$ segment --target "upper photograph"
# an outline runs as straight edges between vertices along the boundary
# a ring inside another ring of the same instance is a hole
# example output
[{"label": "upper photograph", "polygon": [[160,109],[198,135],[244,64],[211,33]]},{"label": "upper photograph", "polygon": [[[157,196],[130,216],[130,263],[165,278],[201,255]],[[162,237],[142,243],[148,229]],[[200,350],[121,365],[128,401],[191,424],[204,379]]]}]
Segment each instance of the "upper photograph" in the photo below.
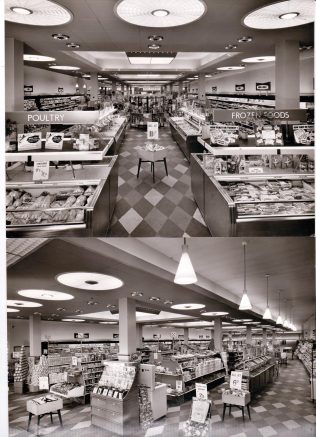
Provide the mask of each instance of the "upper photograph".
[{"label": "upper photograph", "polygon": [[105,237],[226,237],[289,236],[315,236],[314,138],[314,0],[293,0],[274,2],[263,0],[57,0],[5,0],[5,99],[6,225],[8,238]]}]

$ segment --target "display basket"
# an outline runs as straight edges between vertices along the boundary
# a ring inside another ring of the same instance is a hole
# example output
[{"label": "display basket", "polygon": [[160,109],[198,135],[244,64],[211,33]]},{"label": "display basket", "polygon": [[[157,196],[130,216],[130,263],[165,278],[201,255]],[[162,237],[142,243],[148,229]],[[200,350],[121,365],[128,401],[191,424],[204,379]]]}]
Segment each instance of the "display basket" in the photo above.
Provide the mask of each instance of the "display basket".
[{"label": "display basket", "polygon": [[195,398],[192,398],[192,405],[189,419],[185,422],[184,429],[184,437],[204,437],[209,435],[210,424],[211,412],[211,400],[203,400]]}]

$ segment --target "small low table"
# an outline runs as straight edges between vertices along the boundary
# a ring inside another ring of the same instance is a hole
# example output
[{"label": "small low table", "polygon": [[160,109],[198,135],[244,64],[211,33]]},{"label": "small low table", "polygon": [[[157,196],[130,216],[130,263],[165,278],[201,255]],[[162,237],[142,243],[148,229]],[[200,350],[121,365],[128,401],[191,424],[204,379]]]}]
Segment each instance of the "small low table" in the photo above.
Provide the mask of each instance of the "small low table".
[{"label": "small low table", "polygon": [[229,407],[229,414],[231,414],[231,408],[235,406],[240,409],[241,409],[242,413],[243,421],[244,419],[244,407],[248,407],[247,408],[249,419],[250,421],[251,419],[250,408],[249,409],[250,400],[251,400],[249,391],[248,393],[247,391],[246,396],[242,397],[235,396],[231,394],[227,394],[223,393],[222,397],[223,405],[223,413],[222,420],[224,421],[225,416],[226,408]]},{"label": "small low table", "polygon": [[49,414],[51,418],[51,423],[53,423],[53,414],[57,414],[59,418],[60,426],[63,426],[61,415],[61,410],[63,407],[63,400],[56,397],[53,401],[53,396],[49,396],[47,402],[45,402],[46,397],[45,396],[37,398],[27,401],[26,408],[29,414],[27,430],[28,432],[30,427],[32,418],[33,416],[37,416],[37,426],[39,427],[41,418]]},{"label": "small low table", "polygon": [[140,169],[142,161],[143,162],[150,162],[151,164],[151,170],[153,177],[153,181],[155,184],[155,163],[158,162],[164,162],[164,163],[166,174],[168,177],[168,172],[166,159],[167,153],[166,149],[163,147],[158,150],[153,150],[153,151],[140,148],[138,150],[138,155],[139,159],[138,166],[137,179],[139,176]]}]

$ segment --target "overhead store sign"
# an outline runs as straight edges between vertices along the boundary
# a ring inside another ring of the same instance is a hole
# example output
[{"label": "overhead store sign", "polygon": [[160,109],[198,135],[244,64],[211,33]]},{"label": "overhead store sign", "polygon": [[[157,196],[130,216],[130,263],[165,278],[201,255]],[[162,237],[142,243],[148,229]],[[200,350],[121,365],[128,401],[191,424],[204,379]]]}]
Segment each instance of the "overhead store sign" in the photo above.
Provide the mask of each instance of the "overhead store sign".
[{"label": "overhead store sign", "polygon": [[27,93],[32,93],[33,91],[33,85],[24,85],[24,92]]},{"label": "overhead store sign", "polygon": [[256,82],[256,90],[259,91],[270,91],[271,89],[271,82],[264,82],[262,83]]},{"label": "overhead store sign", "polygon": [[6,112],[6,119],[10,119],[10,120],[19,124],[43,124],[47,123],[54,124],[94,124],[99,119],[100,115],[99,111],[48,111],[50,112],[42,111],[34,111],[30,112],[22,111],[16,112]]},{"label": "overhead store sign", "polygon": [[236,84],[235,87],[235,91],[245,91],[245,84]]},{"label": "overhead store sign", "polygon": [[214,122],[221,122],[244,121],[250,119],[262,118],[266,118],[271,120],[288,121],[293,121],[297,120],[302,121],[306,121],[307,117],[305,109],[285,110],[282,109],[278,110],[271,109],[257,110],[229,110],[213,109]]}]

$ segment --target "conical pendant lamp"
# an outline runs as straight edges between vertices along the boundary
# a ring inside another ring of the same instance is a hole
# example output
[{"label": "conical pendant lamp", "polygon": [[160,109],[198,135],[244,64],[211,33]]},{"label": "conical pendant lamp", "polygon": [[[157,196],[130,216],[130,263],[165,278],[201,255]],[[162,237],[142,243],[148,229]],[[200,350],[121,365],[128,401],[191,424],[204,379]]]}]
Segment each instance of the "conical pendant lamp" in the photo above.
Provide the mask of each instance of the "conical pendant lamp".
[{"label": "conical pendant lamp", "polygon": [[281,291],[277,292],[279,293],[279,308],[278,317],[276,323],[276,325],[281,325],[283,324],[283,320],[280,313],[280,297]]},{"label": "conical pendant lamp", "polygon": [[248,243],[244,242],[241,244],[243,245],[244,265],[244,286],[242,298],[239,306],[239,310],[248,310],[252,309],[252,306],[249,298],[247,293],[246,282],[246,248],[247,244]]},{"label": "conical pendant lamp", "polygon": [[269,276],[271,276],[267,274],[266,276],[267,284],[267,289],[266,293],[267,301],[267,306],[263,315],[263,319],[267,319],[271,320],[272,319],[272,315],[269,306],[269,300],[268,302],[269,296]]},{"label": "conical pendant lamp", "polygon": [[176,273],[174,280],[174,283],[182,285],[186,285],[195,283],[197,282],[197,278],[192,264],[188,253],[188,245],[186,244],[186,240],[184,237],[184,243],[182,246],[182,253],[181,257]]}]

